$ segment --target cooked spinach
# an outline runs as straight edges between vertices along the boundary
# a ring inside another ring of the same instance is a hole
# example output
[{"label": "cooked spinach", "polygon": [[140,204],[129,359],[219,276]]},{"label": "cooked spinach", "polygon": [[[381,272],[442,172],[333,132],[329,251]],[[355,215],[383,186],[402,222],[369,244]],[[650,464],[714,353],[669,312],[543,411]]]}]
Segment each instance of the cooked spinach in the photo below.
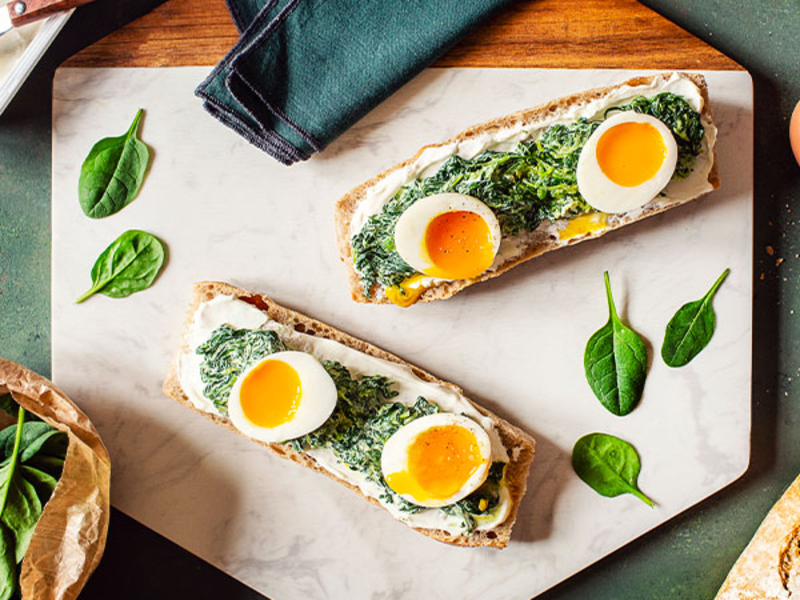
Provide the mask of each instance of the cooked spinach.
[{"label": "cooked spinach", "polygon": [[685,178],[691,173],[696,157],[702,152],[702,140],[705,133],[700,114],[693,109],[685,99],[672,93],[664,92],[650,99],[640,95],[624,106],[611,108],[606,111],[605,117],[615,111],[632,111],[653,116],[661,121],[671,129],[678,148],[678,161],[673,177],[680,179]]},{"label": "cooked spinach", "polygon": [[286,350],[285,346],[276,332],[267,330],[236,329],[224,323],[213,332],[210,338],[196,349],[196,353],[202,357],[200,367],[200,379],[205,386],[202,394],[212,401],[221,414],[227,415],[227,405],[230,393],[238,376],[249,366],[267,355]]},{"label": "cooked spinach", "polygon": [[667,325],[661,351],[662,358],[669,367],[679,367],[687,364],[708,345],[714,333],[716,324],[716,317],[712,305],[712,301],[719,287],[730,272],[729,268],[725,269],[707,293],[699,300],[685,304],[676,312]]},{"label": "cooked spinach", "polygon": [[[428,509],[408,502],[392,490],[385,482],[381,469],[381,455],[386,441],[401,427],[420,417],[439,412],[439,407],[420,396],[412,406],[390,401],[398,394],[391,389],[392,382],[384,376],[363,376],[357,380],[353,378],[349,370],[338,362],[326,361],[323,365],[334,381],[338,392],[337,406],[329,419],[322,427],[307,435],[289,442],[294,449],[301,452],[312,448],[328,448],[347,466],[381,487],[380,499],[386,503],[396,505],[401,511],[413,513]],[[466,531],[472,531],[475,526],[475,516],[487,515],[499,502],[499,483],[503,476],[505,463],[494,463],[484,485],[466,498],[455,504],[441,509],[447,514],[459,516]]]},{"label": "cooked spinach", "polygon": [[[457,155],[449,157],[433,176],[416,179],[404,186],[385,204],[380,212],[371,216],[350,242],[355,269],[360,275],[366,296],[370,296],[375,283],[388,287],[397,285],[416,271],[404,261],[396,251],[394,240],[395,225],[403,212],[420,199],[437,193],[454,192],[469,195],[479,199],[490,207],[499,220],[503,236],[511,236],[534,230],[541,222],[578,216],[593,210],[578,192],[576,174],[579,155],[589,137],[602,121],[581,119],[569,124],[558,124],[548,128],[538,139],[524,141],[511,151],[486,151],[472,159],[464,159]],[[678,141],[679,161],[675,176],[684,177],[690,172],[695,158],[700,152],[704,132],[699,116],[683,98],[664,92],[652,98],[637,97],[630,104],[609,110],[633,110],[651,115],[664,121]]]},{"label": "cooked spinach", "polygon": [[96,293],[100,293],[113,298],[122,298],[147,288],[152,285],[164,264],[165,252],[163,243],[154,235],[138,230],[128,230],[122,234],[103,251],[91,269],[92,287],[77,299],[75,303],[80,303]]},{"label": "cooked spinach", "polygon": [[79,181],[79,203],[84,213],[91,218],[101,218],[109,216],[121,210],[135,198],[142,184],[150,158],[149,148],[137,138],[139,125],[143,110],[139,109],[128,131],[119,137],[104,138],[95,144],[82,165]]},{"label": "cooked spinach", "polygon": [[634,447],[626,441],[611,435],[600,433],[592,433],[584,436],[577,441],[572,451],[572,465],[577,475],[598,493],[607,497],[613,497],[627,493],[632,494],[653,508],[653,502],[638,487],[637,481],[641,469],[640,458]]},{"label": "cooked spinach", "polygon": [[26,411],[19,406],[17,417],[18,423],[0,431],[0,600],[7,600],[16,594],[18,586],[18,567],[23,559],[45,504],[52,494],[60,477],[67,450],[67,435],[41,421],[26,422]]},{"label": "cooked spinach", "polygon": [[604,272],[604,277],[609,313],[609,320],[604,326],[592,335],[586,346],[584,357],[584,363],[586,378],[593,392],[604,407],[617,416],[627,415],[635,408],[641,397],[647,373],[648,356],[646,346],[639,335],[622,323],[618,316],[611,291],[608,272]]}]

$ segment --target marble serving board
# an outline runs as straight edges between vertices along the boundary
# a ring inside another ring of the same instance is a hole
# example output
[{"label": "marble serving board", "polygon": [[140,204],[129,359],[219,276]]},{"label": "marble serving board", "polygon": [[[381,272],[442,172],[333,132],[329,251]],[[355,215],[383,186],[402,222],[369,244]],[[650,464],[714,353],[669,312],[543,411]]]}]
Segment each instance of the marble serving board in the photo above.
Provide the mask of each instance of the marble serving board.
[{"label": "marble serving board", "polygon": [[[705,199],[593,241],[541,257],[496,280],[473,287],[449,301],[404,309],[353,304],[336,250],[332,222],[332,203],[344,192],[429,143],[443,140],[469,125],[586,88],[620,82],[642,72],[503,69],[437,69],[425,71],[309,162],[284,168],[205,114],[192,92],[209,69],[60,69],[54,82],[53,165],[52,367],[54,380],[92,417],[113,458],[113,505],[273,599],[403,598],[522,599],[538,594],[716,492],[742,475],[749,463],[750,421],[752,201],[752,83],[745,72],[707,72],[711,100],[720,131],[718,149],[722,188]],[[470,397],[533,434],[538,450],[510,545],[506,550],[452,548],[419,535],[334,482],[282,460],[162,396],[161,385],[179,340],[193,280],[221,279],[270,294],[274,299],[365,339],[462,386]],[[608,318],[601,273],[608,269],[620,313],[647,339],[653,357],[641,406],[624,419],[612,416],[595,400],[584,378],[582,357],[586,341]],[[98,222],[84,217],[77,203],[77,182],[81,163],[95,140],[124,132],[138,107],[146,108],[140,135],[153,150],[152,165],[139,197],[120,213]],[[169,262],[153,288],[119,301],[99,295],[80,305],[72,303],[90,284],[89,270],[98,254],[123,230],[136,227],[157,234],[169,247]],[[607,500],[577,479],[570,466],[570,450],[579,436],[592,431],[612,433],[633,442],[642,456],[641,488],[657,502],[652,510],[631,495]],[[701,296],[726,266],[732,271],[715,301],[719,327],[708,349],[684,369],[668,369],[658,355],[666,321],[682,303]]]}]

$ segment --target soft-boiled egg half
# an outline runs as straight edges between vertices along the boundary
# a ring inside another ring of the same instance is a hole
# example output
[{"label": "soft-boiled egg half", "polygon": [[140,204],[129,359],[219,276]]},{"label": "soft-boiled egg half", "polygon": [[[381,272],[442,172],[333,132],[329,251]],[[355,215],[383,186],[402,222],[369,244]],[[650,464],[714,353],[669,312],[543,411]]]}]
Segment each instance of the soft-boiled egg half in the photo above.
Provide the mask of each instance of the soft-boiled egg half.
[{"label": "soft-boiled egg half", "polygon": [[492,210],[484,203],[474,197],[455,193],[443,193],[422,198],[409,207],[396,222],[394,237],[396,249],[405,262],[418,271],[429,276],[448,280],[467,279],[478,276],[491,266],[499,248],[501,236],[500,225]]},{"label": "soft-boiled egg half", "polygon": [[577,183],[579,192],[593,208],[606,213],[621,213],[640,207],[654,199],[668,184],[674,173],[678,156],[677,145],[670,129],[661,121],[651,116],[632,112],[620,112],[604,121],[589,138],[581,151],[577,168]]},{"label": "soft-boiled egg half", "polygon": [[303,352],[285,351],[272,354],[250,366],[239,376],[232,389],[228,403],[228,414],[234,426],[249,437],[266,442],[280,442],[293,439],[314,431],[327,421],[336,406],[337,394],[335,383],[319,361],[313,356]]},{"label": "soft-boiled egg half", "polygon": [[464,498],[481,486],[486,479],[491,462],[491,444],[488,434],[479,424],[467,417],[450,413],[437,413],[417,419],[402,427],[387,440],[381,458],[381,466],[384,479],[391,489],[413,504],[429,507],[438,507],[450,505]]}]

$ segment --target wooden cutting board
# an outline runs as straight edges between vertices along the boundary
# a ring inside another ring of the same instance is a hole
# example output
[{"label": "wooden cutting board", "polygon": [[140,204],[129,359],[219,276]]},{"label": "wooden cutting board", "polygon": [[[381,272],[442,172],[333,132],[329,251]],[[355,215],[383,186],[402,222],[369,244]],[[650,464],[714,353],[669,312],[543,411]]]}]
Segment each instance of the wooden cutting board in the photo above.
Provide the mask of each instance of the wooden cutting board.
[{"label": "wooden cutting board", "polygon": [[[457,45],[437,63],[437,67],[511,67],[593,69],[597,68],[743,70],[736,62],[635,0],[524,0],[516,3]],[[219,61],[239,37],[223,0],[204,0],[200,2],[168,0],[165,4],[87,48],[67,61],[66,66],[83,67],[117,66],[144,67],[211,65]]]}]

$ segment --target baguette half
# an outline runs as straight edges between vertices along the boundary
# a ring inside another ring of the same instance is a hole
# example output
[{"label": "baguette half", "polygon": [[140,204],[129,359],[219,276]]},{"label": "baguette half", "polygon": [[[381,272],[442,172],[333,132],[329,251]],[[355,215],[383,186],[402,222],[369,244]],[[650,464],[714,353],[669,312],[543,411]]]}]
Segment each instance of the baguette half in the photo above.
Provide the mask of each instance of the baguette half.
[{"label": "baguette half", "polygon": [[[633,78],[618,85],[593,89],[554,100],[541,105],[473,126],[441,143],[424,146],[412,157],[388,169],[351,190],[337,201],[334,214],[335,228],[340,257],[346,266],[352,298],[357,302],[385,304],[390,302],[383,292],[383,286],[373,285],[369,296],[365,293],[360,275],[355,269],[351,249],[351,224],[360,204],[365,198],[370,190],[380,186],[385,179],[397,171],[417,162],[426,150],[469,140],[487,133],[515,126],[532,127],[548,122],[570,110],[604,98],[623,87],[649,85],[661,80],[665,82],[676,74],[663,73],[657,75]],[[522,252],[519,256],[503,263],[496,269],[487,271],[472,279],[440,282],[426,289],[417,301],[428,302],[447,299],[469,286],[501,275],[510,269],[531,259],[556,249],[599,237],[609,232],[660,213],[700,197],[706,192],[693,197],[664,204],[652,203],[634,211],[611,216],[605,228],[582,236],[563,241],[540,228],[526,235]],[[680,75],[693,83],[702,98],[701,115],[706,122],[713,124],[706,81],[701,74],[684,74]],[[707,180],[714,190],[720,185],[715,151]]]},{"label": "baguette half", "polygon": [[[409,366],[417,377],[424,381],[447,386],[459,393],[463,393],[457,386],[443,381],[389,353],[321,322],[277,304],[265,295],[241,289],[223,282],[199,282],[194,285],[194,294],[185,325],[181,348],[172,364],[163,388],[164,394],[218,424],[242,435],[227,418],[200,410],[194,406],[182,388],[178,376],[177,368],[180,352],[189,349],[187,335],[194,313],[201,304],[220,295],[229,295],[244,301],[260,309],[272,320],[292,328],[296,331],[335,341],[360,352],[394,363]],[[442,529],[411,528],[441,542],[461,546],[484,546],[504,548],[508,543],[519,505],[526,491],[528,473],[534,456],[535,442],[528,434],[485,409],[470,401],[480,413],[491,419],[509,456],[509,462],[506,468],[506,479],[511,501],[509,514],[506,520],[493,529],[473,531],[469,534],[454,535]],[[294,450],[288,445],[250,440],[265,447],[274,454],[293,461],[331,478],[355,492],[373,504],[383,508],[377,499],[364,495],[358,487],[322,468],[311,456]]]},{"label": "baguette half", "polygon": [[715,600],[786,600],[800,595],[800,477],[798,477],[769,512],[751,541],[735,563],[718,594]]}]

